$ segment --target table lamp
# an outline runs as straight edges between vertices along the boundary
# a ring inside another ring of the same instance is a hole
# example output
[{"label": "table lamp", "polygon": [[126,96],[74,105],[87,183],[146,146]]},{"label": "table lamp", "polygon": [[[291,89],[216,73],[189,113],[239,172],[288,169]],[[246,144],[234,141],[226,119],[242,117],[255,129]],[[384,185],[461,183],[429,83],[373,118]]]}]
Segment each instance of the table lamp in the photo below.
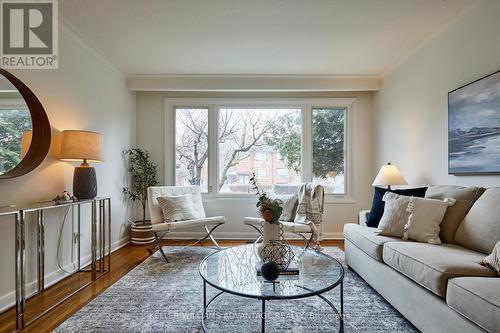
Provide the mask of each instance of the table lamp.
[{"label": "table lamp", "polygon": [[66,130],[62,132],[61,143],[61,150],[60,159],[67,161],[83,161],[79,167],[75,167],[73,181],[73,195],[80,200],[96,198],[97,192],[97,182],[95,169],[89,166],[88,162],[99,162],[103,161],[103,136],[96,132],[76,130]]},{"label": "table lamp", "polygon": [[375,179],[372,185],[375,186],[386,186],[390,190],[392,185],[407,185],[407,182],[401,174],[396,166],[389,163],[386,165],[382,166]]}]

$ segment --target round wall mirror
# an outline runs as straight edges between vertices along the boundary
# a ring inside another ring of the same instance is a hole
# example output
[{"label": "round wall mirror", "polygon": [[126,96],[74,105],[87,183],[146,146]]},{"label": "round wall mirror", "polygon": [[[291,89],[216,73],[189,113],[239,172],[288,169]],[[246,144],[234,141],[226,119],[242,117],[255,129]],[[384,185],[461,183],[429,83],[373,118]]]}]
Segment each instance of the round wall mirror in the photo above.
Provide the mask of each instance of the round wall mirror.
[{"label": "round wall mirror", "polygon": [[12,74],[0,68],[0,179],[17,177],[25,174],[33,170],[43,161],[49,150],[51,137],[50,126],[47,116],[43,107],[38,99],[29,88]]}]

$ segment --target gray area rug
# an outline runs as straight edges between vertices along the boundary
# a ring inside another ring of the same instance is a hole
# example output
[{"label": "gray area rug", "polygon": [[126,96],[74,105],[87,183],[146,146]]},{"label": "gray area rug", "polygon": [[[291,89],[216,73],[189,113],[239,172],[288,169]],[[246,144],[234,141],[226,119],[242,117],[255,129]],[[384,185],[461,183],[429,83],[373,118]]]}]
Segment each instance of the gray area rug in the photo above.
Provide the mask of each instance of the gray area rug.
[{"label": "gray area rug", "polygon": [[[203,306],[202,289],[203,284],[198,272],[199,261],[215,250],[202,247],[164,247],[171,263],[165,263],[158,252],[146,260],[76,313],[57,328],[55,332],[190,332],[188,333],[202,332],[200,318]],[[345,332],[419,332],[412,325],[355,273],[347,270],[344,282]],[[301,333],[338,332],[338,319],[324,302],[316,296],[304,299],[281,301],[270,301],[266,303],[267,319],[266,332],[294,332]],[[260,332],[260,301],[224,294],[218,298],[210,305],[208,315],[212,316],[206,323],[211,332]],[[327,247],[323,251],[344,263],[344,254],[339,248]],[[339,309],[339,292],[337,288],[322,295],[331,300]],[[207,285],[208,296],[215,295],[216,291]]]}]

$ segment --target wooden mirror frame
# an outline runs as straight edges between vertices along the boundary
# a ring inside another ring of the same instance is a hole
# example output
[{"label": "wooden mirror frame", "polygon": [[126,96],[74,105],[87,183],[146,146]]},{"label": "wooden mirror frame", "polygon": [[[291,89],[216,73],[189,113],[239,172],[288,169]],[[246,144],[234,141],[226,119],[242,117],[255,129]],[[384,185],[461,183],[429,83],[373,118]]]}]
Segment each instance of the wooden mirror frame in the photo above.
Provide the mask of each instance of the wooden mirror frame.
[{"label": "wooden mirror frame", "polygon": [[46,113],[42,105],[36,96],[25,84],[12,74],[3,69],[0,68],[0,74],[2,75],[10,81],[23,97],[28,107],[31,116],[32,126],[32,138],[29,149],[23,159],[15,167],[4,174],[0,175],[0,179],[5,179],[17,177],[24,175],[30,172],[40,165],[45,158],[49,150],[51,141],[51,127]]}]

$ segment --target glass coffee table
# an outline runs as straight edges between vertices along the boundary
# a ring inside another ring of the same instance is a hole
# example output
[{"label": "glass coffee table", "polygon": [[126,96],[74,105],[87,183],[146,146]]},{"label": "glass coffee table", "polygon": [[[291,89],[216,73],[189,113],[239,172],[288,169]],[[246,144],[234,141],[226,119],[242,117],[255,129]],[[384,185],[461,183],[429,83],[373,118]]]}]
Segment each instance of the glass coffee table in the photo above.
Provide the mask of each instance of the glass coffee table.
[{"label": "glass coffee table", "polygon": [[[310,249],[305,250],[295,246],[291,247],[295,255],[294,261],[291,266],[299,268],[299,274],[295,276],[289,276],[281,275],[275,283],[264,281],[262,277],[257,276],[257,268],[260,262],[255,244],[247,245],[222,249],[204,258],[200,264],[199,271],[203,281],[203,294],[204,308],[202,318],[202,327],[204,332],[208,332],[205,322],[207,318],[207,309],[214,300],[224,293],[228,293],[242,297],[261,300],[261,332],[265,332],[266,306],[266,301],[273,300],[279,300],[296,299],[317,296],[329,305],[339,319],[339,332],[343,332],[343,287],[344,269],[338,261],[330,256]],[[326,298],[322,294],[334,288],[340,285],[340,311]],[[207,284],[217,289],[219,292],[207,302]]]}]

